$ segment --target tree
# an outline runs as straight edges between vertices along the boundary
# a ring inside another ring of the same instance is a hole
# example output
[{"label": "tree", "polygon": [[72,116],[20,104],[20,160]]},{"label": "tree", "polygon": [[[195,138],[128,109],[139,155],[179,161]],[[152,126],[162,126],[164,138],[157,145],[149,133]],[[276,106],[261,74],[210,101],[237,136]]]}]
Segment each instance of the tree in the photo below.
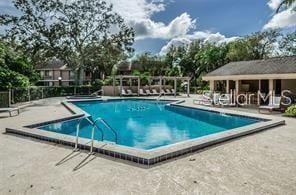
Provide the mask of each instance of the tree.
[{"label": "tree", "polygon": [[[124,53],[133,51],[132,46],[134,39],[134,31],[125,24],[121,16],[114,12],[111,5],[101,0],[84,0],[74,1],[52,0],[14,0],[14,4],[20,13],[20,16],[6,15],[0,15],[0,24],[10,27],[6,32],[4,36],[22,46],[28,55],[32,58],[34,63],[43,63],[47,58],[56,57],[64,61],[70,66],[78,70],[77,76],[77,80],[81,82],[80,74],[81,70],[84,66],[89,57],[90,47],[102,48],[106,42]],[[96,57],[93,61],[98,60]],[[98,67],[100,62],[97,62]]]},{"label": "tree", "polygon": [[136,57],[132,62],[133,64],[137,64],[141,65],[142,72],[149,72],[149,74],[155,76],[159,75],[163,75],[165,73],[167,66],[166,62],[160,57],[149,53],[145,53],[141,54],[136,56]]},{"label": "tree", "polygon": [[126,58],[126,54],[124,53],[122,49],[118,48],[117,46],[110,43],[106,40],[100,44],[94,44],[87,47],[86,48],[86,58],[84,62],[84,68],[91,72],[93,76],[92,77],[93,83],[95,79],[105,79],[107,74],[111,76],[114,65],[118,64],[118,62]]},{"label": "tree", "polygon": [[253,34],[229,43],[229,51],[227,55],[228,59],[231,61],[254,60],[261,59],[263,59],[271,56],[274,51],[274,45],[277,41],[277,39],[280,35],[278,31],[274,30],[269,30],[271,31],[257,32]]},{"label": "tree", "polygon": [[202,50],[203,44],[201,41],[194,41],[189,45],[187,49],[183,50],[185,51],[185,55],[181,59],[179,64],[184,74],[185,75],[189,76],[193,79],[197,78],[200,75],[196,75],[200,65],[199,63],[200,62],[196,60],[196,55]]},{"label": "tree", "polygon": [[200,78],[204,73],[208,73],[224,65],[229,62],[228,61],[227,56],[228,50],[227,46],[223,44],[219,45],[212,44],[208,43],[204,44],[200,51],[195,55],[196,62],[198,63],[198,67],[196,71],[197,78]]},{"label": "tree", "polygon": [[284,55],[296,55],[296,31],[293,32],[293,33],[285,35],[280,42],[280,48]]},{"label": "tree", "polygon": [[253,57],[250,53],[248,48],[246,39],[239,39],[233,42],[231,42],[228,44],[229,50],[227,56],[230,60],[231,61],[239,61],[252,60],[253,58]]},{"label": "tree", "polygon": [[6,89],[12,87],[26,87],[33,83],[35,83],[38,79],[38,75],[34,70],[33,65],[22,55],[17,53],[0,42],[0,88],[2,89]]}]

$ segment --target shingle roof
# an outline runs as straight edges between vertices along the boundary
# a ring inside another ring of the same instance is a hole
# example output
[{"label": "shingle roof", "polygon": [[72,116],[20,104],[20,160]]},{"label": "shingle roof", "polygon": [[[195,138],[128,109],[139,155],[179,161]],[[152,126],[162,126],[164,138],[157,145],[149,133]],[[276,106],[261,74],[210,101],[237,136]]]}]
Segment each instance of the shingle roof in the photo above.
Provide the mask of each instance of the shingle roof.
[{"label": "shingle roof", "polygon": [[143,71],[144,69],[143,65],[137,63],[133,63],[131,67],[131,70],[134,70]]},{"label": "shingle roof", "polygon": [[118,66],[118,71],[130,71],[131,67],[131,63],[129,62],[123,61],[125,62],[121,62]]},{"label": "shingle roof", "polygon": [[46,63],[38,66],[37,69],[67,69],[67,67],[65,63],[61,60],[54,58],[52,59]]},{"label": "shingle roof", "polygon": [[137,70],[141,71],[143,70],[143,66],[140,64],[127,62],[123,62],[119,64],[118,67],[118,71],[130,71]]},{"label": "shingle roof", "polygon": [[246,61],[232,62],[225,65],[207,74],[206,76],[220,76],[241,75],[252,75],[257,74],[255,75],[264,74],[279,74],[296,73],[296,56],[290,56],[288,57],[278,57],[261,60]]}]

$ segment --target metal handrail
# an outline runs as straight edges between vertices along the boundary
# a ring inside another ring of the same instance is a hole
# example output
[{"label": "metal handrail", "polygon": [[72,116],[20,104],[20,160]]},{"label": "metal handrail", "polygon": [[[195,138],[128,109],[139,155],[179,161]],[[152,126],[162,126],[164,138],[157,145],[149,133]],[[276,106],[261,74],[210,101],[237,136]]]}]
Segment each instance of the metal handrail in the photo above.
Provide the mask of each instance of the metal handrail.
[{"label": "metal handrail", "polygon": [[118,135],[116,131],[102,118],[100,117],[98,117],[94,122],[95,125],[97,122],[97,121],[101,121],[101,123],[107,127],[114,135],[115,137],[115,143],[117,144],[118,139]]},{"label": "metal handrail", "polygon": [[101,92],[103,94],[104,91],[102,90],[104,89],[100,89],[100,90],[94,92],[90,95],[99,95],[97,94]]},{"label": "metal handrail", "polygon": [[94,122],[87,117],[81,117],[78,122],[76,128],[76,139],[74,151],[78,150],[79,133],[80,131],[80,125],[84,118],[85,119],[92,125],[92,131],[91,144],[91,148],[90,152],[92,152],[93,148],[94,134],[95,127],[97,127],[97,128],[101,133],[101,139],[103,142],[104,136],[104,134],[102,129],[97,126]]}]

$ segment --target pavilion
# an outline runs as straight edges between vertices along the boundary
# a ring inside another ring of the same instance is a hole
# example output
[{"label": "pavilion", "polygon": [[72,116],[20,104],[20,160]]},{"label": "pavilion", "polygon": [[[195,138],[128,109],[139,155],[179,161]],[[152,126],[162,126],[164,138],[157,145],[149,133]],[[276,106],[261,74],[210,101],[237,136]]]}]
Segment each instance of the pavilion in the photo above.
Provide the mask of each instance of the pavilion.
[{"label": "pavilion", "polygon": [[260,92],[266,94],[273,90],[276,95],[280,96],[282,91],[289,90],[292,95],[296,95],[296,56],[291,56],[287,57],[276,57],[267,59],[259,60],[245,61],[231,62],[203,76],[203,80],[209,82],[211,91],[218,91],[226,93],[229,93],[230,91],[234,91],[238,94],[252,93],[256,93]]}]

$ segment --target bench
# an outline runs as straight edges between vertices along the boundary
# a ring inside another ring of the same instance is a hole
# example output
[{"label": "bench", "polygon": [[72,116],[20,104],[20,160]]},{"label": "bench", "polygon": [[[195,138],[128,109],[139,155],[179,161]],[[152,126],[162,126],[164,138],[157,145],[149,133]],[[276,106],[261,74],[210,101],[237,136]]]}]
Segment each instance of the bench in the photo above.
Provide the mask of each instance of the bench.
[{"label": "bench", "polygon": [[3,112],[9,112],[10,117],[12,117],[12,112],[16,111],[19,116],[20,110],[19,108],[0,108],[0,113]]}]

